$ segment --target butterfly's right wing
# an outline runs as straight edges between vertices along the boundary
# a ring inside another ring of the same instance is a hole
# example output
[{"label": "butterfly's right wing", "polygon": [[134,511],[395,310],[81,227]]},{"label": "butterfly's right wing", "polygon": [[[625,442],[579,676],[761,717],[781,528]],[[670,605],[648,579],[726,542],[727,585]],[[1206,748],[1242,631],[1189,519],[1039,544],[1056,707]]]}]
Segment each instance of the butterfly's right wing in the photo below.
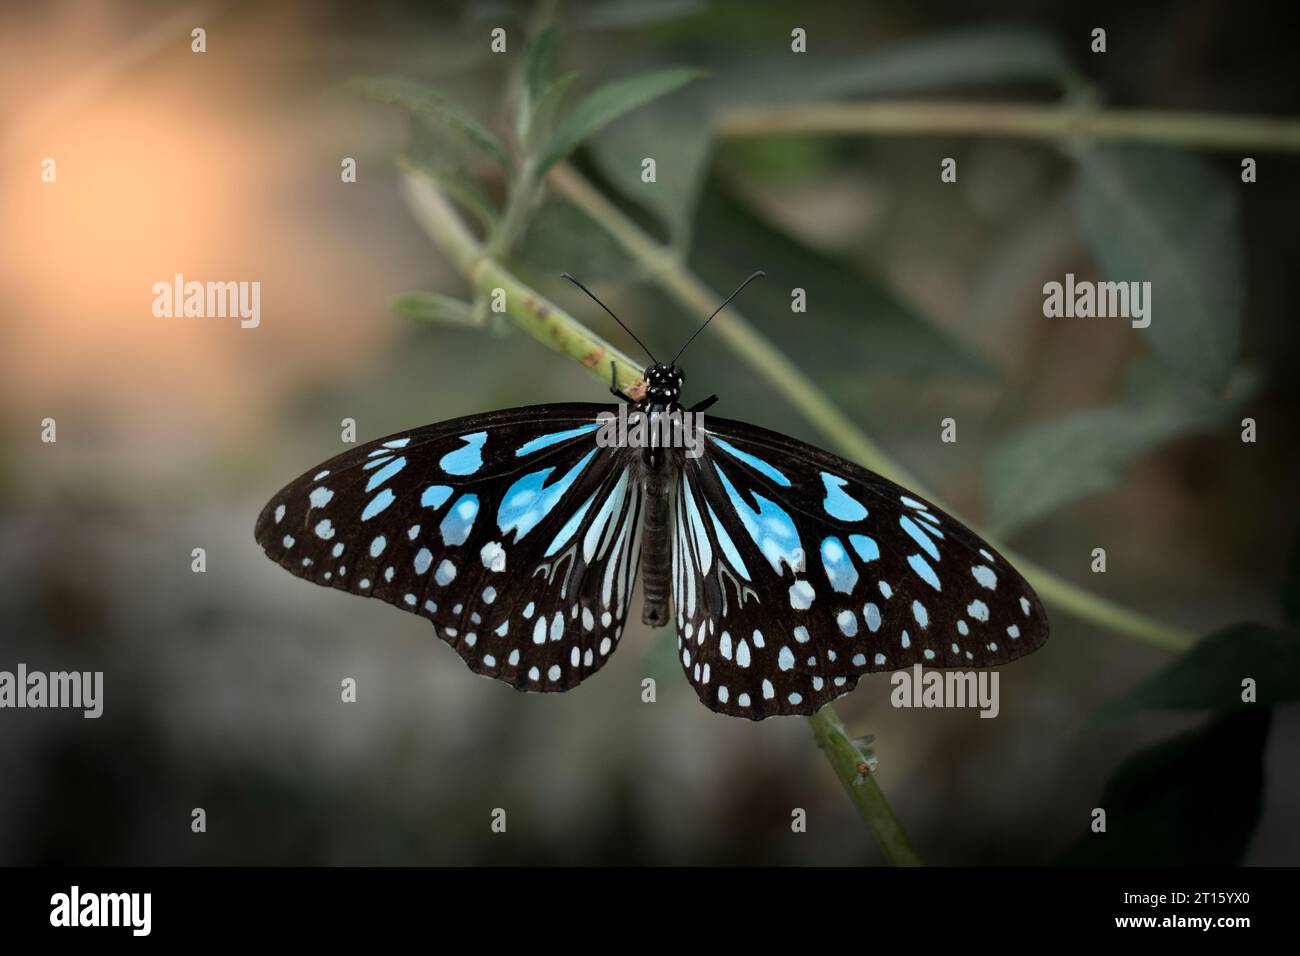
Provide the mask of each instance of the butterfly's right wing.
[{"label": "butterfly's right wing", "polygon": [[638,568],[642,505],[641,488],[629,468],[627,449],[597,445],[597,415],[609,406],[573,404],[523,407],[431,425],[365,444],[311,469],[276,494],[261,512],[254,536],[269,556],[292,573],[318,584],[374,597],[431,620],[439,637],[451,645],[474,671],[531,691],[562,691],[574,686],[603,666],[621,636]]}]

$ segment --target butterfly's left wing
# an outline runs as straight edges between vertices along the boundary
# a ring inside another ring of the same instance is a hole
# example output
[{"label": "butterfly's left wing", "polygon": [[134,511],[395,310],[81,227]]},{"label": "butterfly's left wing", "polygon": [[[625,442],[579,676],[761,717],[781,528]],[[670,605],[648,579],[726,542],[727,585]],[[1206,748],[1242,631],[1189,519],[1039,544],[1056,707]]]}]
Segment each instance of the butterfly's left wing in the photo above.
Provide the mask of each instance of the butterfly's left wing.
[{"label": "butterfly's left wing", "polygon": [[1038,649],[1048,638],[1048,619],[1033,589],[993,548],[949,515],[890,481],[814,446],[746,423],[707,418],[702,456],[687,460],[676,482],[673,521],[673,593],[683,667],[702,701],[714,711],[756,719],[778,714],[809,714],[853,688],[861,674],[910,667],[992,667]]},{"label": "butterfly's left wing", "polygon": [[311,469],[276,494],[261,512],[254,535],[269,557],[294,574],[318,584],[380,599],[431,621],[438,636],[452,646],[472,670],[530,691],[563,691],[599,670],[619,642],[637,572],[642,518],[641,489],[629,468],[627,449],[599,446],[597,415],[609,406],[574,404],[523,407],[438,423],[362,445]]}]

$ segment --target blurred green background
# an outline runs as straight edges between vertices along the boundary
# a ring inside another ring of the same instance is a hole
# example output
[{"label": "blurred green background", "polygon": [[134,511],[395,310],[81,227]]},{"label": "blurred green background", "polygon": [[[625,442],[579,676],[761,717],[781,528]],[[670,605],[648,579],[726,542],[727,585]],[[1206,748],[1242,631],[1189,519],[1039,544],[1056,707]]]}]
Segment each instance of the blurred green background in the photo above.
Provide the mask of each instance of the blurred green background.
[{"label": "blurred green background", "polygon": [[[389,297],[419,290],[470,295],[402,201],[395,156],[442,157],[436,126],[339,89],[353,76],[399,75],[447,95],[504,137],[536,7],[521,4],[55,3],[0,12],[0,209],[2,449],[0,453],[0,666],[105,671],[105,713],[0,711],[0,863],[437,863],[864,864],[882,859],[800,720],[734,721],[702,708],[658,636],[635,624],[609,667],[569,695],[525,695],[470,674],[419,618],[293,579],[264,558],[251,538],[257,510],[285,481],[340,450],[340,420],[354,417],[362,441],[428,422],[518,404],[606,398],[581,367],[525,336],[414,322],[387,309]],[[704,76],[595,132],[570,159],[577,170],[721,295],[757,267],[770,278],[747,291],[739,309],[865,430],[943,500],[1060,576],[1200,636],[1242,620],[1282,623],[1278,594],[1297,527],[1297,328],[1293,318],[1298,161],[1285,153],[958,135],[718,135],[743,108],[895,98],[1296,116],[1295,25],[1266,8],[1214,3],[630,3],[555,4],[561,66],[578,73],[570,103],[609,80],[674,65],[703,67]],[[1204,724],[1201,713],[1148,712],[1101,724],[1089,716],[1169,663],[1168,653],[1055,612],[1047,648],[1001,671],[1001,715],[891,709],[887,674],[871,676],[837,706],[854,731],[875,734],[881,784],[927,863],[1049,864],[1082,837],[1116,767],[1143,748]],[[1300,863],[1298,720],[1293,704],[1277,707],[1268,736],[1202,754],[1210,787],[1163,769],[1140,789],[1172,789],[1189,860]],[[577,206],[549,195],[509,259],[516,274],[633,355],[633,342],[557,275],[566,269],[593,286],[654,349],[675,349],[701,320],[667,296]],[[771,387],[706,332],[687,355],[693,397],[719,393],[717,412],[827,444]],[[1041,286],[1065,276],[1155,281],[1153,327],[1142,335],[1120,320],[1043,318]],[[262,324],[152,317],[152,283],[174,275],[262,282]],[[506,185],[490,165],[466,165],[493,203]],[[58,158],[58,183],[40,182],[40,160]],[[1258,160],[1258,183],[1240,182],[1242,156]],[[658,703],[640,703],[644,676],[659,680]],[[807,30],[808,54],[790,53],[791,28]],[[358,702],[339,702],[342,678],[357,678]],[[507,835],[488,830],[495,807],[509,811]],[[1088,51],[1095,26],[1108,29],[1107,53]],[[657,183],[640,182],[642,157],[657,158]],[[958,182],[939,182],[942,158],[957,159]],[[791,809],[808,810],[808,833],[791,833]],[[207,810],[208,833],[189,832],[193,807]],[[340,182],[341,158],[357,159],[357,183]],[[207,53],[190,52],[192,27],[207,29]],[[507,29],[507,53],[489,51],[492,28]],[[790,311],[793,287],[808,289],[808,312]],[[1240,441],[1242,416],[1258,422],[1258,442]],[[958,441],[940,442],[940,420],[956,418]],[[207,549],[207,573],[191,573],[192,548]],[[1107,549],[1107,574],[1088,570],[1096,547]],[[58,443],[39,441],[45,417],[57,420]],[[1214,788],[1245,783],[1230,807]],[[1210,835],[1243,830],[1226,851]]]}]

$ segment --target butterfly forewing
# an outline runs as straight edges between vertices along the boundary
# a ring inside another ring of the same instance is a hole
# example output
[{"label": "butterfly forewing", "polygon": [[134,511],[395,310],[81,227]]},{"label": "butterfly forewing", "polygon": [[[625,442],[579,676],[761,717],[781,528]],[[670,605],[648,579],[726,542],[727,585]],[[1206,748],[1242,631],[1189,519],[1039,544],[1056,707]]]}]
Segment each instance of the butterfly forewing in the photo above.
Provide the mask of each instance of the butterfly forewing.
[{"label": "butterfly forewing", "polygon": [[257,519],[256,538],[269,556],[296,575],[319,584],[373,597],[432,620],[437,635],[454,647],[472,670],[530,691],[562,691],[574,686],[603,666],[621,636],[639,564],[642,502],[640,485],[632,479],[626,450],[596,446],[597,414],[609,408],[591,403],[518,408],[450,421],[391,436],[344,453],[299,477],[275,496]]},{"label": "butterfly forewing", "polygon": [[936,507],[883,478],[824,451],[782,435],[737,422],[709,418],[703,455],[687,461],[677,484],[673,515],[674,597],[683,667],[702,701],[716,711],[756,719],[775,714],[809,714],[854,687],[860,674],[920,665],[931,667],[987,667],[1003,664],[1039,648],[1048,636],[1047,618],[1036,595],[1019,574],[982,539]]}]

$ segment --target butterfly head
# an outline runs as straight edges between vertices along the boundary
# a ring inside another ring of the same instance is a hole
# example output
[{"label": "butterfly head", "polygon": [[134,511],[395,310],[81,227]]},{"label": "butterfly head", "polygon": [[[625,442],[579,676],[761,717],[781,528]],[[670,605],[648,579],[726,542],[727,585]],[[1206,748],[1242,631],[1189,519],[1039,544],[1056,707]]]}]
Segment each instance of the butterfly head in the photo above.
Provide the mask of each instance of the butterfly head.
[{"label": "butterfly head", "polygon": [[672,406],[678,403],[685,377],[684,371],[669,363],[656,363],[643,372],[646,388],[644,400],[652,405]]}]

